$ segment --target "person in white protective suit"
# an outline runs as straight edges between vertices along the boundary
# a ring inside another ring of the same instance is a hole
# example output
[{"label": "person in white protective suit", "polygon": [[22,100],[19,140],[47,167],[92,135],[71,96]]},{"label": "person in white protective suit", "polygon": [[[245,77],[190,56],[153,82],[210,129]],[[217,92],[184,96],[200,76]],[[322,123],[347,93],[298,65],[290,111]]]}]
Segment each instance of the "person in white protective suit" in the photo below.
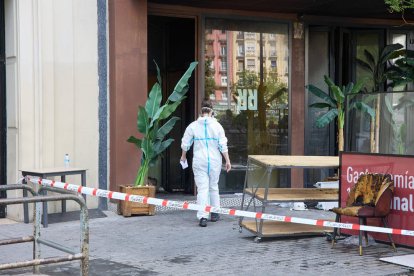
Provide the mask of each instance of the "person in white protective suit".
[{"label": "person in white protective suit", "polygon": [[[181,146],[182,150],[181,161],[186,163],[186,153],[194,143],[193,152],[193,162],[192,166],[193,170],[194,178],[197,188],[197,204],[204,206],[209,205],[215,207],[220,207],[220,201],[218,183],[222,165],[222,154],[226,162],[225,167],[227,172],[231,170],[231,165],[228,153],[227,140],[224,130],[220,123],[214,118],[214,114],[210,100],[204,100],[201,106],[201,116],[187,127],[183,136]],[[197,218],[201,227],[206,227],[209,212],[197,211]],[[219,220],[219,214],[215,213],[211,213],[210,221],[215,222]]]}]

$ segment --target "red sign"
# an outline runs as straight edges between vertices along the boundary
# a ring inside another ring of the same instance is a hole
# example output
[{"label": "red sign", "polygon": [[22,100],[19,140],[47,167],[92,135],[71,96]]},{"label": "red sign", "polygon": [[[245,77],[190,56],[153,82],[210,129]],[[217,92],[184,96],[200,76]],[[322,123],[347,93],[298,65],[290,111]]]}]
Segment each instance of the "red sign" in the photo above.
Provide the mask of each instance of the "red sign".
[{"label": "red sign", "polygon": [[[345,207],[347,198],[351,188],[355,185],[360,175],[368,172],[373,173],[390,174],[394,182],[394,197],[391,206],[391,212],[388,217],[388,226],[392,228],[410,230],[414,230],[414,156],[385,155],[342,152],[340,155],[340,203],[341,207]],[[410,246],[414,246],[414,237],[398,235],[393,235],[392,237],[395,243]],[[388,241],[387,235],[379,233],[370,233],[375,239],[383,241]],[[342,215],[341,222],[359,223],[357,219]],[[379,219],[368,219],[368,225],[383,226]],[[358,235],[357,231],[341,229],[341,231],[347,234]]]}]

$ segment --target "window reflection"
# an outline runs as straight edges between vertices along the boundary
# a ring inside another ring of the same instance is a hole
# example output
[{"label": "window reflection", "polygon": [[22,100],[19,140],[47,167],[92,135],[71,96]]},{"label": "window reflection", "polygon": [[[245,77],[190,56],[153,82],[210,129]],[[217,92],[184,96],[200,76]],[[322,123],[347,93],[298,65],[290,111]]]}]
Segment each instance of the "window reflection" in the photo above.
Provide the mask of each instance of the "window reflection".
[{"label": "window reflection", "polygon": [[[247,24],[221,20],[207,19],[205,34],[205,77],[204,81],[205,95],[213,101],[216,117],[223,126],[229,141],[229,153],[236,172],[239,168],[244,173],[246,168],[248,155],[257,154],[288,154],[288,82],[289,78],[288,35],[287,25],[281,24]],[[243,180],[238,187],[232,186],[233,191],[242,190]]]}]

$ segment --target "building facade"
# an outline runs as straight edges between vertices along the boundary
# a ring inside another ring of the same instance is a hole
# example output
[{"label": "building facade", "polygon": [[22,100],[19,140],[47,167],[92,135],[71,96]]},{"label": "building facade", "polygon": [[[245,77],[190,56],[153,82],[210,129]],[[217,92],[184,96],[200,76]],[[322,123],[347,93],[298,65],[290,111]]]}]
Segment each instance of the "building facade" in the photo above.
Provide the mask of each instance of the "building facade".
[{"label": "building facade", "polygon": [[[355,61],[366,50],[378,53],[385,45],[400,41],[408,50],[413,48],[413,32],[408,25],[404,25],[400,14],[390,14],[383,1],[367,1],[363,3],[335,1],[309,4],[305,1],[298,1],[293,4],[289,1],[263,1],[259,4],[248,1],[156,1],[109,1],[110,57],[111,125],[123,122],[133,126],[136,106],[111,104],[129,99],[142,104],[148,89],[154,80],[151,62],[155,56],[161,59],[167,83],[175,80],[171,76],[184,71],[190,61],[196,60],[200,62],[195,75],[195,82],[191,91],[194,95],[189,104],[190,113],[181,113],[184,126],[197,116],[199,104],[203,98],[209,98],[214,102],[217,119],[221,121],[229,138],[230,154],[234,168],[231,176],[223,173],[220,188],[225,191],[240,191],[246,169],[247,155],[252,154],[331,155],[337,155],[336,132],[335,125],[331,124],[324,128],[316,128],[314,122],[321,111],[307,107],[317,99],[304,88],[309,83],[325,89],[324,75],[329,76],[340,85],[356,81],[362,74]],[[111,146],[110,187],[115,190],[118,183],[124,183],[133,180],[135,163],[126,163],[131,158],[122,158],[132,147],[123,143],[127,133],[117,132],[112,129],[110,133]],[[274,176],[274,186],[279,187],[287,186],[298,187],[309,186],[335,172],[327,170],[322,172],[308,170],[285,170]],[[175,162],[165,161],[158,173],[163,182],[185,183],[181,186],[192,185],[187,173],[173,172],[174,178],[167,178]],[[166,154],[166,158],[174,160],[179,141]],[[171,37],[192,37],[181,45]],[[122,71],[135,73],[127,81]],[[134,87],[142,97],[130,92]],[[187,24],[187,28],[181,28],[180,21]],[[172,138],[181,139],[179,133]],[[412,12],[405,15],[412,18]],[[173,59],[174,55],[182,60]],[[164,25],[159,22],[171,22]],[[118,157],[124,160],[120,164]],[[163,88],[168,91],[168,84]]]}]

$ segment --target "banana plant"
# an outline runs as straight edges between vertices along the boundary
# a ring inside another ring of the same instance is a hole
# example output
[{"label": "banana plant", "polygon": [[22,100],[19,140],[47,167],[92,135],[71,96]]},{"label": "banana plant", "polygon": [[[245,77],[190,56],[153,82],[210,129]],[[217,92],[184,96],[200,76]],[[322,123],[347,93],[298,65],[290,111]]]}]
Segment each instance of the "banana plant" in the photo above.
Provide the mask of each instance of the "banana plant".
[{"label": "banana plant", "polygon": [[334,83],[329,77],[325,75],[324,80],[332,93],[332,97],[329,93],[322,90],[313,85],[307,85],[306,88],[313,94],[324,101],[311,104],[309,107],[324,109],[328,107],[328,111],[319,117],[316,121],[316,126],[320,128],[324,127],[336,119],[337,119],[338,131],[338,147],[339,151],[343,151],[344,147],[344,138],[343,131],[345,119],[345,99],[347,96],[350,103],[349,110],[353,109],[355,108],[367,113],[371,116],[375,116],[375,113],[373,109],[365,103],[361,101],[355,101],[354,98],[364,87],[366,80],[365,78],[357,82],[355,85],[351,82],[345,86],[340,87],[334,84]]},{"label": "banana plant", "polygon": [[165,149],[169,147],[174,140],[168,137],[169,132],[172,130],[175,124],[180,118],[175,116],[171,116],[176,109],[186,97],[189,87],[188,81],[198,62],[192,62],[187,70],[177,83],[173,91],[162,106],[162,91],[161,87],[162,82],[158,65],[156,63],[157,71],[157,81],[153,86],[150,92],[144,107],[139,105],[137,119],[137,131],[142,134],[141,140],[131,135],[127,141],[136,145],[136,147],[142,151],[141,166],[139,167],[135,181],[135,186],[144,186],[147,178],[149,166],[154,164]]}]

